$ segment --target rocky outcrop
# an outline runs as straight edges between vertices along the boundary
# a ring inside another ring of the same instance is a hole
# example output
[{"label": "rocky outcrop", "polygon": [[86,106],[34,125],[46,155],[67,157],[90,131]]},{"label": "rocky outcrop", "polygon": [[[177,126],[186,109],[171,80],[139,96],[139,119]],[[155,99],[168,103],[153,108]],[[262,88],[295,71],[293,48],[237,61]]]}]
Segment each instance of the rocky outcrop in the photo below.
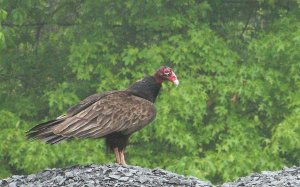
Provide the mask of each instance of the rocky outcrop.
[{"label": "rocky outcrop", "polygon": [[[212,187],[213,185],[209,182],[203,181],[193,177],[188,177],[170,172],[160,169],[154,169],[152,170],[143,168],[136,166],[131,166],[125,167],[114,164],[112,165],[99,165],[77,166],[61,169],[56,168],[52,169],[47,169],[37,174],[25,175],[14,175],[6,179],[0,180],[0,187],[24,187],[43,186],[47,187],[52,186],[58,186],[79,187],[83,186],[87,187],[100,186],[111,186],[118,187],[116,186],[138,187],[142,186],[146,187],[151,186],[155,187],[162,186],[179,186]],[[219,187],[240,187],[244,186],[259,187],[286,187],[284,186],[293,187],[300,187],[300,167],[294,167],[290,168],[285,168],[279,171],[272,172],[266,171],[259,173],[255,173],[246,177],[242,177],[235,181],[219,185]]]},{"label": "rocky outcrop", "polygon": [[106,186],[123,187],[158,186],[187,186],[208,187],[212,186],[209,182],[205,182],[193,177],[187,177],[173,173],[160,169],[154,169],[152,170],[143,168],[136,166],[131,166],[125,167],[115,164],[113,165],[99,165],[77,166],[64,169],[47,169],[39,173],[25,176],[24,174],[20,176],[16,175],[4,180],[0,180],[0,186],[18,187],[41,186],[49,187],[50,186],[57,186],[80,187]]},{"label": "rocky outcrop", "polygon": [[221,186],[224,187],[244,187],[242,186],[257,187],[300,187],[300,167],[294,167],[290,168],[285,168],[279,171],[272,172],[270,171],[264,171],[260,173],[255,173],[246,177],[242,177],[237,180],[234,182],[226,183]]}]

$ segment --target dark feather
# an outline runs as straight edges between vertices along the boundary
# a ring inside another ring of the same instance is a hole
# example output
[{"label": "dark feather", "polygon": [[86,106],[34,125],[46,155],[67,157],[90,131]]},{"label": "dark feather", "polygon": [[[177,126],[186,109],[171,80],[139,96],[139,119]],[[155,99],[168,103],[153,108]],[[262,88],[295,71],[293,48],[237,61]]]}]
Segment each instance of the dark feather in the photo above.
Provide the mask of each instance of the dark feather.
[{"label": "dark feather", "polygon": [[[75,137],[84,138],[100,138],[114,132],[119,132],[125,135],[128,135],[142,128],[153,120],[156,113],[154,105],[149,101],[139,97],[132,95],[127,91],[116,91],[103,94],[95,95],[86,100],[87,104],[82,103],[76,107],[71,108],[68,113],[64,117],[46,122],[38,125],[34,127],[27,132],[27,137],[33,139],[41,139],[48,143],[57,143],[63,140]],[[74,113],[73,117],[70,115]],[[81,111],[78,109],[81,108]]]},{"label": "dark feather", "polygon": [[28,138],[32,138],[32,139],[42,136],[42,134],[46,134],[48,131],[51,132],[53,132],[50,130],[52,130],[51,128],[56,125],[62,122],[64,120],[62,119],[54,119],[56,120],[47,121],[49,122],[42,123],[32,128],[28,131],[26,135],[27,135]]},{"label": "dark feather", "polygon": [[72,116],[85,109],[89,106],[103,97],[111,93],[117,92],[119,91],[109,91],[109,92],[97,94],[92,95],[86,98],[76,105],[75,105],[68,109],[67,114],[67,116]]},{"label": "dark feather", "polygon": [[102,138],[100,137],[115,138],[118,136],[125,140],[134,132],[142,128],[149,123],[155,118],[156,112],[153,103],[159,92],[161,85],[156,83],[154,77],[146,77],[130,86],[127,90],[121,91],[112,91],[100,94],[95,94],[90,96],[83,100],[78,104],[70,108],[65,115],[61,116],[56,119],[38,125],[34,127],[27,132],[27,137],[33,139],[41,139],[50,144],[54,144],[66,139],[71,139],[75,137],[82,138]]},{"label": "dark feather", "polygon": [[99,138],[107,135],[114,132],[120,132],[123,134],[130,134],[140,129],[153,120],[155,116],[155,110],[154,105],[150,102],[144,99],[131,95],[124,91],[112,93],[107,95],[80,112],[73,116],[68,118],[53,129],[53,131],[55,134],[67,137],[82,137]]},{"label": "dark feather", "polygon": [[64,137],[53,133],[53,127],[54,127],[64,121],[64,119],[55,119],[57,120],[53,120],[43,123],[42,123],[34,127],[27,132],[27,138],[32,139],[41,139],[45,141],[47,143],[52,143],[50,144],[57,143],[65,139],[68,139],[68,137]]}]

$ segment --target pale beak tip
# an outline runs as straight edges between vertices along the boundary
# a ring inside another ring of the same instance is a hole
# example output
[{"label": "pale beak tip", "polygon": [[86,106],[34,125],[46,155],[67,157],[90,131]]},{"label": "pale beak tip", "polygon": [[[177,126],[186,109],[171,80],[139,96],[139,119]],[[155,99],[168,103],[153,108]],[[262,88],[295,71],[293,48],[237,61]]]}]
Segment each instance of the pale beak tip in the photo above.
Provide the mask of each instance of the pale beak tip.
[{"label": "pale beak tip", "polygon": [[177,79],[173,82],[177,88],[178,84],[179,86],[179,81]]}]

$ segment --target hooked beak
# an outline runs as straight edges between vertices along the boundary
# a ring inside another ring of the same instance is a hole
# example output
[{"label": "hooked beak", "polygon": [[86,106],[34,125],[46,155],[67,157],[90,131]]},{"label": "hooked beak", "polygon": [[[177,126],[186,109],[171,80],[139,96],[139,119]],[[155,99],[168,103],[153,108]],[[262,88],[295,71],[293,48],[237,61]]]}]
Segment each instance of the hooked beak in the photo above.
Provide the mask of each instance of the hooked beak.
[{"label": "hooked beak", "polygon": [[176,87],[180,84],[179,83],[178,79],[174,80],[173,83],[174,83]]},{"label": "hooked beak", "polygon": [[168,79],[170,80],[170,81],[174,83],[176,87],[179,85],[179,80],[178,80],[176,75],[173,71],[171,75]]}]

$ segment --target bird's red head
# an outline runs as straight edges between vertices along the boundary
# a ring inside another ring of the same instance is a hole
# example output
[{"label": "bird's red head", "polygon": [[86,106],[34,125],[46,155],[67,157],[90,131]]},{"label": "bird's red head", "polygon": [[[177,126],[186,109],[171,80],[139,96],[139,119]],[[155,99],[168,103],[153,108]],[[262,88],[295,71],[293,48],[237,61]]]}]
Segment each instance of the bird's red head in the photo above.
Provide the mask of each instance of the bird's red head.
[{"label": "bird's red head", "polygon": [[164,66],[160,68],[156,71],[156,72],[154,76],[156,81],[159,83],[163,83],[162,82],[167,80],[173,82],[177,87],[179,84],[179,82],[176,75],[173,70],[170,67]]}]

